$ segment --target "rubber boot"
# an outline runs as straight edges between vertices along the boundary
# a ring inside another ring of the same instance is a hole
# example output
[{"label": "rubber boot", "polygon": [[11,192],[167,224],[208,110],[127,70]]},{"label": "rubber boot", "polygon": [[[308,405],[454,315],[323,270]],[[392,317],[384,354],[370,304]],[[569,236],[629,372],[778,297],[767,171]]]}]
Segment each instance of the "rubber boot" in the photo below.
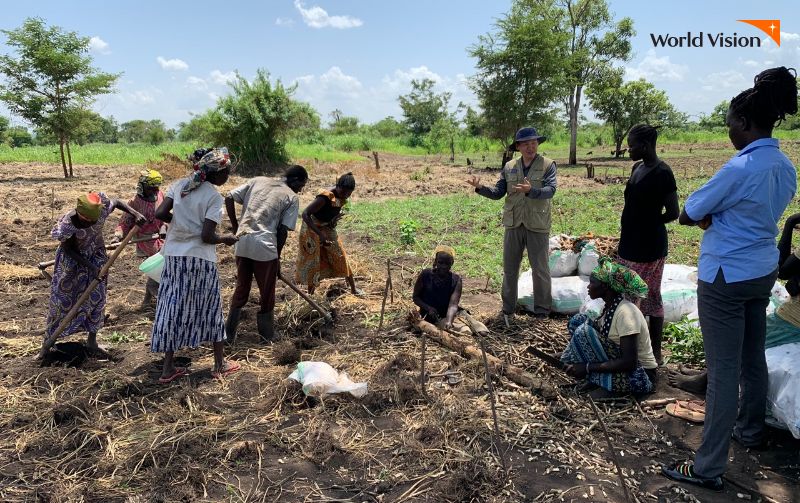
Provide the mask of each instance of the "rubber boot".
[{"label": "rubber boot", "polygon": [[274,311],[271,311],[263,313],[257,313],[257,327],[261,342],[265,344],[271,342],[274,338]]},{"label": "rubber boot", "polygon": [[228,344],[232,344],[236,341],[237,330],[241,314],[241,308],[231,308],[228,314],[225,325],[226,340]]}]

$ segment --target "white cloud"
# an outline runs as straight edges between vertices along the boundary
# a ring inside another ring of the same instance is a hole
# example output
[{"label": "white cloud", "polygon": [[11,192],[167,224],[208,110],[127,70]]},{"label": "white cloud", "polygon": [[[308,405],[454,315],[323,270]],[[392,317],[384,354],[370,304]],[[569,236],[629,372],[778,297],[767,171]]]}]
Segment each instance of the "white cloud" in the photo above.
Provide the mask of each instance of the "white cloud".
[{"label": "white cloud", "polygon": [[168,60],[158,55],[157,60],[162,69],[172,71],[184,71],[188,70],[189,66],[187,63],[180,59],[175,58]]},{"label": "white cloud", "polygon": [[103,40],[98,36],[91,36],[89,44],[89,49],[93,52],[100,54],[107,55],[111,53],[110,47],[108,43]]},{"label": "white cloud", "polygon": [[746,66],[752,67],[756,67],[761,66],[761,63],[758,62],[754,60],[747,60],[742,63]]},{"label": "white cloud", "polygon": [[225,73],[217,69],[215,69],[210,73],[211,79],[214,83],[223,85],[232,82],[236,79],[236,73],[232,71]]},{"label": "white cloud", "polygon": [[120,99],[124,104],[135,105],[139,106],[151,104],[155,102],[155,96],[151,92],[143,90],[135,91],[124,93],[120,95]]},{"label": "white cloud", "polygon": [[364,25],[360,19],[346,15],[341,16],[337,15],[333,16],[329,15],[324,9],[318,6],[314,6],[306,9],[300,0],[295,0],[294,5],[301,15],[305,24],[313,28],[321,28],[330,27],[340,29],[346,29],[358,27]]},{"label": "white cloud", "polygon": [[338,66],[332,66],[329,70],[319,76],[309,75],[298,77],[295,81],[298,85],[298,93],[312,101],[320,100],[324,98],[339,99],[346,101],[355,100],[361,97],[363,86],[359,79],[353,76],[345,74]]},{"label": "white cloud", "polygon": [[284,18],[280,17],[275,20],[275,25],[280,26],[293,26],[294,24],[294,20],[290,18]]},{"label": "white cloud", "polygon": [[698,79],[702,85],[702,89],[708,91],[740,91],[752,86],[752,81],[748,81],[743,74],[737,71],[724,71],[712,73]]},{"label": "white cloud", "polygon": [[202,90],[206,90],[208,86],[206,80],[199,77],[193,76],[189,76],[186,80],[187,85],[193,89]]},{"label": "white cloud", "polygon": [[636,80],[643,78],[648,81],[653,82],[663,81],[676,82],[683,81],[688,71],[688,66],[677,64],[671,62],[669,56],[658,57],[654,49],[650,49],[644,59],[638,63],[635,67],[625,67],[625,80]]}]

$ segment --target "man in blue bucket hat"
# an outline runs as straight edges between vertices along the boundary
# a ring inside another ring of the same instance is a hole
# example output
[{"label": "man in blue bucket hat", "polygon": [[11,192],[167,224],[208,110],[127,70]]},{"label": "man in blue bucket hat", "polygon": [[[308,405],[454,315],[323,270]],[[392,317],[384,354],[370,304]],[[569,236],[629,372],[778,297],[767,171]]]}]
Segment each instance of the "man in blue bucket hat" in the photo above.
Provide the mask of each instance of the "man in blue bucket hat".
[{"label": "man in blue bucket hat", "polygon": [[478,194],[496,200],[506,197],[503,212],[502,222],[505,228],[503,254],[502,312],[506,325],[510,326],[517,301],[517,284],[523,251],[527,250],[533,281],[534,317],[544,318],[549,315],[552,301],[550,272],[548,262],[549,235],[551,224],[551,200],[556,190],[556,165],[554,161],[538,154],[538,145],[547,139],[540,135],[534,127],[523,127],[517,131],[515,138],[508,150],[519,151],[521,156],[506,163],[499,178],[494,187],[483,186],[475,175],[466,181]]}]

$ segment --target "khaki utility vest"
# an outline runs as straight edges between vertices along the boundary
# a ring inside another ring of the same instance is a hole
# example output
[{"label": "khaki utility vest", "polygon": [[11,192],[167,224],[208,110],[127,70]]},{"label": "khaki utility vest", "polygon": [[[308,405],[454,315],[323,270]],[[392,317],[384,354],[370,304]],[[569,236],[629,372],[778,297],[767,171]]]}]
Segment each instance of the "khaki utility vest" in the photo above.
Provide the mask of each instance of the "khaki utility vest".
[{"label": "khaki utility vest", "polygon": [[[521,157],[510,161],[502,168],[507,187],[507,193],[504,205],[502,223],[506,228],[513,228],[523,225],[528,231],[541,232],[549,232],[551,225],[551,199],[532,199],[522,193],[511,193],[513,186],[523,182],[525,176],[523,170],[523,162]],[[528,178],[533,188],[542,188],[545,171],[553,164],[553,160],[537,154],[528,172]]]}]

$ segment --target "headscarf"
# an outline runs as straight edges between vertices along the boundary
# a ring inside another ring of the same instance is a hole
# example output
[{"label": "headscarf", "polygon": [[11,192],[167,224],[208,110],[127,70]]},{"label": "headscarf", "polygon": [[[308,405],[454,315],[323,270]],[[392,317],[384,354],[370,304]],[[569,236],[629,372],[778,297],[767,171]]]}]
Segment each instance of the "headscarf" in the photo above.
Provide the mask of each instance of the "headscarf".
[{"label": "headscarf", "polygon": [[77,213],[86,219],[92,221],[97,221],[101,214],[102,206],[102,202],[99,194],[95,192],[92,192],[87,194],[79,196],[77,199],[76,210]]},{"label": "headscarf", "polygon": [[599,261],[599,265],[592,271],[591,276],[608,285],[614,291],[620,294],[625,294],[634,297],[646,298],[648,291],[648,287],[644,280],[634,271],[605,257],[601,257]]},{"label": "headscarf", "polygon": [[455,251],[452,247],[445,245],[439,245],[435,248],[434,253],[434,258],[440,253],[444,253],[448,255],[453,259],[455,259]]},{"label": "headscarf", "polygon": [[137,196],[143,199],[151,202],[156,200],[158,194],[153,194],[145,195],[145,188],[156,188],[161,186],[163,182],[163,177],[158,171],[151,169],[140,171],[140,175],[137,186]]},{"label": "headscarf", "polygon": [[189,182],[186,183],[181,191],[181,196],[184,197],[203,183],[206,179],[208,172],[215,172],[230,168],[231,166],[229,153],[227,147],[219,147],[211,150],[204,154],[193,166],[194,172]]}]

